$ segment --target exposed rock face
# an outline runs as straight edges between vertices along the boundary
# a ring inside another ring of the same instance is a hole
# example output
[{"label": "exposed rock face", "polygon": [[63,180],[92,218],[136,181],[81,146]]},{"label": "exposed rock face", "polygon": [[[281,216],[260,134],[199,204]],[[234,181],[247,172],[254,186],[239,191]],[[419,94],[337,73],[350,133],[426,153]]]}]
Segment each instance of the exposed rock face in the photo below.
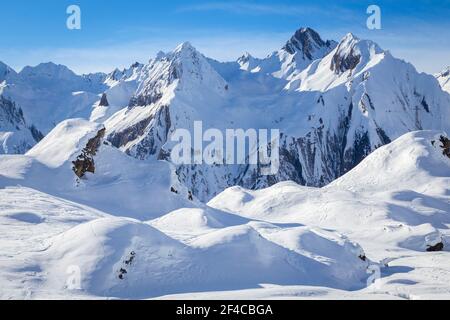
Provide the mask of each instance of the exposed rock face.
[{"label": "exposed rock face", "polygon": [[360,60],[360,56],[356,55],[352,50],[350,53],[344,56],[341,56],[337,55],[333,56],[333,62],[332,60],[331,70],[339,74],[339,73],[343,73],[347,71],[348,70],[352,70],[359,64]]},{"label": "exposed rock face", "polygon": [[96,169],[95,166],[94,156],[96,155],[105,135],[106,129],[101,129],[95,137],[89,140],[86,146],[82,151],[82,153],[78,156],[76,161],[73,161],[73,170],[75,174],[76,174],[78,178],[83,178],[87,172],[94,173]]},{"label": "exposed rock face", "polygon": [[450,66],[435,76],[444,91],[446,91],[450,93]]},{"label": "exposed rock face", "polygon": [[317,32],[310,28],[303,28],[298,30],[297,30],[293,37],[289,40],[283,48],[286,51],[291,54],[295,54],[297,52],[302,52],[304,57],[310,60],[314,60],[316,58],[314,54],[317,49],[325,47],[332,49],[334,43],[330,41],[324,41]]},{"label": "exposed rock face", "polygon": [[24,154],[43,138],[42,133],[33,126],[29,127],[26,123],[22,109],[17,107],[15,103],[1,95],[0,96],[0,154]]},{"label": "exposed rock face", "polygon": [[443,251],[444,247],[444,244],[441,242],[433,246],[429,246],[426,250],[428,251],[426,252],[438,252]]},{"label": "exposed rock face", "polygon": [[358,51],[355,46],[358,40],[353,35],[349,34],[339,45],[332,59],[331,68],[336,74],[340,74],[345,72],[349,70],[354,70],[361,61],[361,55],[356,51]]},{"label": "exposed rock face", "polygon": [[[141,121],[118,132],[114,132],[108,136],[108,140],[117,148],[121,148],[128,154],[142,160],[148,159],[155,156],[158,158],[162,150],[162,146],[167,142],[169,131],[171,127],[171,120],[168,106],[164,106],[156,111],[156,113]],[[127,147],[128,143],[137,141],[131,145],[133,146]]]},{"label": "exposed rock face", "polygon": [[442,143],[441,147],[443,150],[443,154],[450,158],[450,139],[443,136],[440,137],[440,142]]},{"label": "exposed rock face", "polygon": [[300,29],[288,42],[284,48],[265,59],[256,59],[247,54],[240,58],[237,63],[221,63],[205,58],[187,43],[170,53],[161,55],[144,67],[143,81],[127,109],[109,127],[108,141],[128,154],[140,160],[155,159],[171,161],[170,152],[173,145],[169,140],[171,133],[178,129],[186,129],[193,135],[193,121],[203,121],[205,128],[277,128],[281,131],[279,172],[270,176],[263,176],[259,165],[209,165],[203,164],[175,165],[175,172],[180,182],[198,199],[205,202],[229,187],[238,185],[250,189],[265,188],[289,179],[302,185],[323,187],[351,170],[373,151],[412,130],[424,129],[441,130],[439,116],[443,107],[449,105],[448,95],[444,94],[434,79],[417,73],[412,66],[396,59],[373,42],[358,39],[349,33],[339,44],[323,40],[311,29]]},{"label": "exposed rock face", "polygon": [[99,107],[100,106],[108,107],[109,106],[109,102],[108,102],[106,93],[103,93],[101,99],[99,103]]},{"label": "exposed rock face", "polygon": [[2,110],[0,117],[1,117],[0,121],[4,122],[8,122],[10,124],[14,126],[16,126],[19,124],[25,125],[25,122],[22,110],[19,108],[17,108],[15,103],[10,100],[5,98],[2,96],[0,96],[0,102],[1,112]]}]

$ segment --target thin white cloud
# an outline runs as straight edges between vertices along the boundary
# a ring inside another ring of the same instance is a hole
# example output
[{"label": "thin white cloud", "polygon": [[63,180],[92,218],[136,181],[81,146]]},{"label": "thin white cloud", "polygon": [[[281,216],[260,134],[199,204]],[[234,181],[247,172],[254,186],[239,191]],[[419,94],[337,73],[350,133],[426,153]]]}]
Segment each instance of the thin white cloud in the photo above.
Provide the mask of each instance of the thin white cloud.
[{"label": "thin white cloud", "polygon": [[314,15],[322,15],[340,17],[353,15],[353,11],[340,7],[328,5],[325,10],[323,6],[299,4],[295,5],[277,4],[278,3],[270,4],[264,4],[253,2],[247,2],[220,1],[214,2],[181,6],[176,10],[179,12],[193,12],[197,11],[201,12],[206,11],[220,11],[229,12],[235,14],[258,15],[278,15],[291,16]]},{"label": "thin white cloud", "polygon": [[116,68],[123,68],[129,66],[136,61],[145,62],[152,58],[160,51],[169,51],[173,49],[179,44],[185,41],[190,41],[203,55],[222,61],[232,61],[247,51],[258,57],[263,57],[280,48],[291,35],[290,33],[264,33],[259,34],[249,33],[222,33],[220,37],[209,35],[198,35],[194,37],[183,36],[168,38],[153,38],[149,40],[134,41],[111,44],[104,43],[96,47],[72,48],[33,48],[22,50],[0,50],[0,59],[18,71],[27,65],[36,65],[42,62],[50,61],[65,65],[78,73],[109,72]]}]

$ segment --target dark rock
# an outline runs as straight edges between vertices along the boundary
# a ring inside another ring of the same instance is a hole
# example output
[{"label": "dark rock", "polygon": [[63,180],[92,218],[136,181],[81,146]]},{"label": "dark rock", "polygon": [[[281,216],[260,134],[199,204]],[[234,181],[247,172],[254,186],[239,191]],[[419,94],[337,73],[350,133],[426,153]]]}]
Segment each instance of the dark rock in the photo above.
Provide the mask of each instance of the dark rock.
[{"label": "dark rock", "polygon": [[297,30],[293,37],[289,40],[283,48],[286,51],[291,54],[295,54],[297,52],[303,52],[303,57],[309,60],[314,60],[313,52],[316,47],[326,47],[331,48],[332,44],[330,41],[323,41],[320,36],[317,32],[310,28],[303,28],[298,30]]},{"label": "dark rock", "polygon": [[339,47],[332,59],[331,70],[335,72],[336,74],[340,74],[346,72],[346,71],[355,69],[358,64],[360,63],[361,57],[354,52],[354,48],[351,48],[350,52],[342,56]]},{"label": "dark rock", "polygon": [[105,127],[99,131],[95,137],[89,140],[86,146],[82,151],[82,153],[78,156],[76,161],[73,161],[73,170],[78,178],[83,178],[87,172],[95,173],[95,167],[94,156],[96,155],[99,148],[102,143],[106,130]]},{"label": "dark rock", "polygon": [[443,154],[449,158],[450,158],[450,139],[446,137],[442,136],[440,138],[440,142],[442,143],[441,147],[443,150]]},{"label": "dark rock", "polygon": [[107,106],[109,106],[109,102],[108,102],[106,93],[103,93],[103,94],[100,101],[99,106],[109,107]]},{"label": "dark rock", "polygon": [[427,113],[431,113],[430,112],[429,106],[425,99],[425,97],[423,97],[423,99],[421,103],[421,104]]},{"label": "dark rock", "polygon": [[425,250],[428,252],[436,252],[443,251],[444,247],[444,244],[441,242],[438,243],[434,246],[427,246],[429,247]]},{"label": "dark rock", "polygon": [[33,137],[36,142],[40,142],[44,137],[44,136],[33,124],[30,128],[31,133]]}]

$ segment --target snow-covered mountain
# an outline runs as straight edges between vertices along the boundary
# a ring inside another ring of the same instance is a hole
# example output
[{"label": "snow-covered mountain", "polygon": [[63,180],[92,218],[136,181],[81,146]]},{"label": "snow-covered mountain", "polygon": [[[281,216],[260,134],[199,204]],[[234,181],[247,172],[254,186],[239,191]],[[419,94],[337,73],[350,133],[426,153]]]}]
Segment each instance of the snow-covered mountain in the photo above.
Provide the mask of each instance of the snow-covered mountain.
[{"label": "snow-covered mountain", "polygon": [[450,66],[449,66],[440,73],[436,75],[436,77],[440,84],[443,90],[444,90],[450,93]]},{"label": "snow-covered mountain", "polygon": [[258,59],[254,58],[248,53],[237,60],[243,70],[271,74],[275,77],[289,79],[308,66],[315,60],[323,58],[325,56],[336,47],[337,43],[331,40],[324,41],[317,32],[310,28],[300,28],[295,33],[283,48],[271,54],[266,59]]},{"label": "snow-covered mountain", "polygon": [[[76,74],[66,67],[52,63],[43,63],[33,67],[26,67],[18,73],[8,67],[0,67],[0,94],[12,101],[23,110],[24,117],[27,123],[35,126],[42,134],[47,134],[56,125],[60,122],[69,118],[80,117],[88,119],[92,111],[92,105],[99,99],[98,95],[102,93],[108,87],[105,83],[106,75],[100,73],[80,76]],[[2,72],[2,70],[6,69],[6,72]]]},{"label": "snow-covered mountain", "polygon": [[[137,89],[127,108],[121,110],[105,121],[109,141],[123,151],[139,159],[167,159],[172,145],[168,142],[175,129],[183,128],[192,131],[194,121],[202,120],[204,128],[280,129],[282,134],[280,172],[272,176],[261,176],[258,166],[245,165],[237,166],[177,166],[177,174],[181,182],[201,200],[206,201],[227,187],[238,185],[253,189],[264,188],[281,181],[292,180],[303,185],[323,186],[348,172],[370,153],[407,132],[425,129],[449,131],[450,100],[433,76],[418,73],[412,65],[394,57],[371,41],[359,39],[350,33],[338,43],[322,40],[312,29],[300,29],[280,51],[264,60],[256,59],[247,54],[234,63],[222,63],[206,58],[189,44],[183,44],[173,52],[159,55],[141,70],[134,78],[139,80]],[[254,67],[266,65],[276,56],[278,63],[273,69]],[[291,55],[287,61],[278,57]]]},{"label": "snow-covered mountain", "polygon": [[[128,158],[102,142],[102,127],[83,120],[71,120],[57,127],[25,156],[0,156],[0,237],[2,241],[0,265],[3,271],[0,275],[1,298],[152,298],[162,296],[173,298],[204,298],[207,291],[209,297],[286,298],[318,297],[327,298],[448,298],[448,232],[450,205],[449,193],[450,177],[450,142],[443,132],[421,131],[410,133],[373,153],[354,169],[329,186],[321,189],[300,186],[292,182],[280,183],[268,189],[256,191],[235,187],[221,193],[206,205],[196,202],[184,209],[183,197],[163,192],[171,185],[154,181],[138,185],[151,177],[163,181],[171,172],[145,166],[150,164]],[[77,168],[88,168],[94,163],[95,170],[83,179],[77,179]],[[376,269],[381,277],[375,284],[365,283]],[[431,247],[444,243],[444,252],[427,252]],[[152,212],[153,220],[147,221],[145,211]],[[170,212],[175,202],[181,207]],[[78,161],[87,161],[89,165],[80,165]],[[126,185],[140,188],[127,189]]]},{"label": "snow-covered mountain", "polygon": [[[0,245],[0,299],[81,298],[244,298],[400,298],[449,298],[450,188],[450,95],[444,91],[446,71],[436,77],[418,72],[412,65],[394,57],[374,42],[348,34],[339,42],[322,40],[315,31],[303,27],[278,51],[261,60],[246,53],[236,61],[223,63],[206,57],[186,42],[166,54],[161,52],[146,64],[136,63],[124,70],[79,76],[63,66],[50,63],[26,68],[19,73],[0,63]],[[195,121],[202,121],[203,129],[280,129],[280,170],[271,176],[262,175],[260,165],[173,164],[170,155],[175,143],[171,139],[177,129],[187,129],[194,137]]]},{"label": "snow-covered mountain", "polygon": [[42,138],[42,134],[33,126],[28,126],[24,118],[22,109],[16,107],[15,103],[0,95],[0,154],[22,154],[26,152]]},{"label": "snow-covered mountain", "polygon": [[[157,216],[162,212],[168,212],[177,208],[194,206],[195,201],[188,201],[188,191],[178,182],[170,164],[163,162],[146,163],[129,157],[112,146],[104,140],[105,131],[103,125],[80,119],[73,119],[62,122],[56,127],[42,140],[24,155],[3,156],[0,166],[0,187],[18,184],[73,201],[91,206],[101,211],[145,220]],[[176,194],[170,190],[177,190]]]},{"label": "snow-covered mountain", "polygon": [[104,81],[108,88],[104,92],[101,99],[97,101],[91,114],[90,119],[91,121],[102,122],[106,120],[120,110],[128,106],[131,98],[136,92],[140,83],[145,79],[145,72],[141,69],[145,66],[136,62],[127,69],[121,70],[117,69],[107,75]]}]

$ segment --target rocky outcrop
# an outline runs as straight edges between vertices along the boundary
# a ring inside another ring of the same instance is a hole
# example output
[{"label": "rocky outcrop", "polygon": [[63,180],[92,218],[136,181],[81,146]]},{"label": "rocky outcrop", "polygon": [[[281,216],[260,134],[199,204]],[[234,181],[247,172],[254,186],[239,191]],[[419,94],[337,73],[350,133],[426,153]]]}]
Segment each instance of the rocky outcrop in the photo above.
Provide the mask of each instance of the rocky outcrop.
[{"label": "rocky outcrop", "polygon": [[87,172],[91,173],[95,173],[96,168],[94,158],[98,151],[98,150],[102,143],[105,135],[106,129],[104,128],[99,131],[95,137],[90,139],[81,153],[76,160],[72,162],[73,166],[73,170],[78,178],[84,178]]},{"label": "rocky outcrop", "polygon": [[450,139],[446,137],[442,136],[440,138],[441,146],[442,150],[443,148],[443,154],[449,158],[450,158]]},{"label": "rocky outcrop", "polygon": [[[171,127],[171,120],[168,106],[163,106],[156,111],[153,115],[133,125],[128,127],[124,130],[110,134],[107,139],[111,142],[112,145],[118,148],[125,148],[126,153],[141,160],[144,160],[152,157],[161,158],[163,153],[162,146],[167,142],[169,131]],[[138,143],[134,144],[131,148],[126,148],[129,143],[137,139],[140,139]]]},{"label": "rocky outcrop", "polygon": [[43,134],[33,126],[29,127],[25,119],[22,109],[16,105],[16,103],[5,97],[0,94],[0,154],[24,154],[43,138]]},{"label": "rocky outcrop", "polygon": [[439,231],[430,234],[425,237],[426,249],[427,252],[436,252],[443,251],[444,249],[444,241],[442,235]]},{"label": "rocky outcrop", "polygon": [[99,106],[107,107],[109,106],[109,102],[108,102],[106,93],[103,93],[101,99],[99,103]]},{"label": "rocky outcrop", "polygon": [[427,246],[429,247],[425,250],[428,252],[438,252],[443,251],[444,247],[444,244],[441,242],[437,243],[436,245],[432,246]]},{"label": "rocky outcrop", "polygon": [[295,32],[294,36],[290,39],[282,49],[290,54],[294,54],[297,52],[303,52],[303,57],[309,60],[316,60],[314,54],[317,48],[327,48],[332,49],[335,43],[331,41],[324,41],[317,32],[310,28],[301,28]]},{"label": "rocky outcrop", "polygon": [[349,52],[344,55],[340,55],[338,49],[338,52],[334,55],[332,59],[331,70],[335,72],[336,74],[340,74],[346,72],[346,71],[355,69],[356,67],[360,62],[361,57],[353,51],[355,50],[351,48],[350,52]]}]

